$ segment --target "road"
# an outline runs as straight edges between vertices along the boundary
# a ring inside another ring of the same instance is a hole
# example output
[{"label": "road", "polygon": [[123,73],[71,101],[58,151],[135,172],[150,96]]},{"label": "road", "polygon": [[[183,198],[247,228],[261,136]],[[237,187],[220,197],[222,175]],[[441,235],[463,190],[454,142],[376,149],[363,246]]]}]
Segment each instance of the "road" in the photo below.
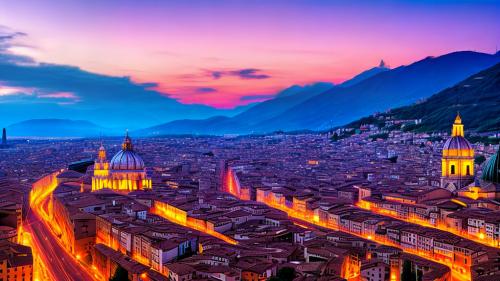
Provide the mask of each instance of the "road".
[{"label": "road", "polygon": [[49,196],[57,185],[55,176],[58,174],[53,174],[42,179],[35,183],[30,196],[30,207],[26,219],[23,224],[23,231],[29,238],[29,244],[32,248],[33,254],[37,261],[35,265],[34,272],[35,281],[43,281],[47,280],[54,281],[91,281],[99,279],[90,273],[91,269],[85,267],[69,252],[63,247],[58,239],[50,228],[51,219],[48,217],[47,204],[49,200]]},{"label": "road", "polygon": [[423,254],[416,251],[410,251],[410,249],[404,249],[399,245],[395,245],[389,241],[385,241],[377,240],[374,236],[373,238],[365,237],[357,233],[354,233],[341,228],[341,230],[328,227],[325,225],[320,223],[319,220],[313,219],[309,219],[299,214],[295,211],[287,207],[282,206],[278,204],[274,204],[271,202],[262,202],[272,208],[283,211],[288,214],[289,218],[291,218],[294,223],[302,227],[312,229],[318,229],[323,231],[325,229],[330,229],[346,233],[366,239],[368,239],[383,245],[386,245],[394,247],[399,248],[405,252],[415,255],[427,260],[438,263],[442,264],[450,268],[451,278],[452,281],[470,281],[471,279],[470,273],[464,274],[453,269],[452,264],[441,261],[431,256],[427,256]]},{"label": "road", "polygon": [[87,271],[77,260],[63,249],[51,231],[47,228],[46,224],[41,221],[35,213],[31,212],[28,215],[25,226],[25,231],[31,233],[33,250],[38,254],[42,262],[49,274],[52,280],[59,281],[88,281],[97,279],[90,275]]}]

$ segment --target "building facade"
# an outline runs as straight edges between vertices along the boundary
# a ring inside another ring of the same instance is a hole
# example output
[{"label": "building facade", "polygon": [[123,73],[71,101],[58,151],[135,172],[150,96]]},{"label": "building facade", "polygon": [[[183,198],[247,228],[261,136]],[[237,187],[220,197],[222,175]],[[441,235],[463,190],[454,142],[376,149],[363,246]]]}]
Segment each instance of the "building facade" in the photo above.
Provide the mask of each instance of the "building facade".
[{"label": "building facade", "polygon": [[445,142],[442,152],[442,165],[441,188],[444,188],[452,192],[455,192],[473,182],[474,178],[474,150],[471,145],[464,136],[464,127],[460,116],[458,113],[453,124],[451,137]]},{"label": "building facade", "polygon": [[98,158],[94,165],[94,175],[92,178],[92,191],[99,190],[105,188],[127,193],[135,190],[150,189],[152,185],[151,179],[147,176],[143,160],[133,149],[132,139],[127,134],[120,151],[114,155],[110,162],[107,161],[106,152],[103,146],[100,147],[98,154]]}]

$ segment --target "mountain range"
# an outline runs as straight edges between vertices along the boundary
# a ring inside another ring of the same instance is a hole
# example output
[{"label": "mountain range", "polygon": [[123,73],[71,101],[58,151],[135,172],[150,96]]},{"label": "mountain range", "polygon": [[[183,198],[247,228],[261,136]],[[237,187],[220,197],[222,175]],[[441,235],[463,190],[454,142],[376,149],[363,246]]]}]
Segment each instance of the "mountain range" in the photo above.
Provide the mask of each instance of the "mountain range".
[{"label": "mountain range", "polygon": [[[458,111],[460,115],[467,131],[490,132],[496,132],[500,131],[500,63],[492,67],[475,74],[469,77],[463,81],[432,96],[423,102],[394,109],[387,113],[382,114],[399,120],[422,119],[420,124],[405,129],[410,130],[424,132],[448,131]],[[362,124],[374,123],[378,119],[369,117],[355,121],[345,127],[358,127]]]},{"label": "mountain range", "polygon": [[31,119],[48,119],[49,124],[51,119],[62,119],[71,118],[75,120],[85,120],[103,126],[114,128],[119,128],[122,132],[125,128],[137,129],[183,118],[200,119],[219,115],[232,116],[250,108],[246,106],[229,109],[220,109],[200,104],[184,104],[172,97],[167,93],[157,90],[158,83],[139,83],[126,76],[115,76],[88,71],[74,66],[49,63],[37,62],[33,58],[4,52],[0,45],[0,125],[4,126]]},{"label": "mountain range", "polygon": [[[429,57],[405,66],[389,69],[382,61],[379,66],[369,69],[338,85],[322,82],[304,86],[294,85],[276,94],[272,99],[225,113],[226,116],[215,116],[204,119],[180,119],[154,126],[132,131],[133,135],[152,136],[174,134],[207,134],[211,135],[234,134],[267,133],[280,130],[284,131],[307,130],[323,130],[343,125],[365,116],[421,101],[458,83],[470,76],[500,62],[500,53],[488,54],[469,51],[462,51],[435,57]],[[26,124],[36,125],[44,135],[67,136],[74,132],[78,136],[88,136],[87,132],[78,134],[76,128],[81,127],[82,131],[88,130],[92,132],[103,131],[108,135],[117,133],[116,131],[102,128],[92,123],[83,123],[70,120],[71,126],[62,126],[60,119],[45,119],[10,126],[11,135],[34,135],[18,128],[27,128]],[[197,110],[193,107],[184,111]],[[62,130],[55,133],[54,128]],[[72,128],[68,132],[65,128]]]},{"label": "mountain range", "polygon": [[101,127],[91,122],[83,120],[53,119],[32,119],[10,125],[6,128],[9,136],[21,136],[44,137],[93,137],[98,136],[104,132],[109,133],[109,129]]},{"label": "mountain range", "polygon": [[233,117],[217,117],[201,120],[178,120],[138,131],[137,133],[143,135],[182,134],[189,133],[193,134],[262,133],[267,133],[280,130],[286,131],[303,130],[323,130],[342,125],[375,112],[381,112],[397,107],[414,103],[454,85],[471,75],[494,65],[500,61],[500,54],[488,54],[469,51],[451,53],[437,57],[429,57],[406,66],[401,66],[394,69],[388,69],[384,66],[366,71],[339,85],[320,83],[297,89],[297,85],[285,90],[293,94],[279,94],[273,99],[261,103]]}]

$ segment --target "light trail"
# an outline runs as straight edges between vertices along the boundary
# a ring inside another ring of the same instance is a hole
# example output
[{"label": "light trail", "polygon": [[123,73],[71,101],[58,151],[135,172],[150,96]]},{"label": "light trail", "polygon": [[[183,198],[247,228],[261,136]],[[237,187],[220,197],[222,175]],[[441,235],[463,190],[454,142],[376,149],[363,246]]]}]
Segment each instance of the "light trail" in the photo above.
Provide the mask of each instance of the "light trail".
[{"label": "light trail", "polygon": [[90,272],[79,260],[66,250],[61,240],[57,236],[55,232],[60,231],[60,227],[56,224],[51,215],[52,209],[52,203],[50,200],[50,196],[57,186],[57,176],[60,172],[56,172],[42,178],[34,183],[30,195],[30,209],[26,221],[23,226],[23,237],[27,237],[25,241],[32,247],[34,258],[38,261],[35,265],[39,266],[34,271],[35,280],[43,281],[47,280],[66,281],[78,281],[99,280],[99,276],[93,275]]},{"label": "light trail", "polygon": [[20,229],[19,244],[30,247],[32,251],[33,261],[33,280],[35,281],[52,280],[56,280],[47,269],[47,267],[44,263],[44,259],[40,256],[43,252],[38,244],[38,240],[34,240],[31,234],[32,232],[31,225],[21,226]]},{"label": "light trail", "polygon": [[155,201],[153,207],[151,207],[150,212],[157,215],[162,217],[173,223],[189,228],[199,231],[224,241],[225,242],[233,245],[237,245],[238,243],[236,240],[214,230],[208,228],[205,221],[194,218],[188,217],[185,212],[163,202]]},{"label": "light trail", "polygon": [[442,223],[438,222],[438,224],[434,225],[427,221],[416,217],[402,218],[394,211],[382,209],[372,206],[369,202],[361,200],[356,206],[374,213],[386,216],[402,221],[423,226],[447,232],[467,239],[484,245],[489,247],[500,248],[500,246],[498,242],[488,238],[484,233],[478,233],[478,236],[471,235],[466,231],[462,231],[449,227]]},{"label": "light trail", "polygon": [[432,255],[419,251],[415,251],[410,249],[404,248],[397,244],[392,243],[386,239],[380,239],[376,237],[372,237],[367,235],[362,235],[343,229],[337,229],[324,222],[321,222],[318,216],[313,215],[313,213],[307,210],[304,212],[295,210],[286,206],[276,203],[271,200],[267,200],[267,198],[257,198],[259,202],[263,203],[270,207],[280,210],[288,214],[288,216],[305,222],[313,225],[346,233],[376,242],[380,244],[395,247],[400,249],[404,252],[418,256],[427,260],[442,264],[450,268],[451,276],[453,281],[471,281],[470,271],[465,273],[458,271],[453,265],[453,263],[444,261],[437,258]]}]

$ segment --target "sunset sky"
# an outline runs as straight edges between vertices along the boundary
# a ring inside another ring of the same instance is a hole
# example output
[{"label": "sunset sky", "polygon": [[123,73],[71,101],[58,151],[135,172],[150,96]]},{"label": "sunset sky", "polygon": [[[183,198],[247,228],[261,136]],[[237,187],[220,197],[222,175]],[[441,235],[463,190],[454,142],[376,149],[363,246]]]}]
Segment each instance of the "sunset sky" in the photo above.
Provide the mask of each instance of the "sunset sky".
[{"label": "sunset sky", "polygon": [[[246,1],[155,1],[151,0],[133,1],[57,1],[34,0],[12,1],[0,1],[0,36],[13,35],[3,49],[0,40],[0,52],[31,57],[37,62],[75,66],[87,71],[114,76],[129,76],[136,83],[151,83],[152,88],[183,103],[199,103],[221,108],[228,108],[268,98],[279,90],[294,84],[305,84],[320,81],[340,82],[376,65],[383,59],[393,68],[431,55],[435,56],[458,50],[471,50],[494,53],[500,42],[500,4],[495,1],[273,1],[266,0]],[[82,97],[70,92],[45,92],[46,98],[66,98],[76,102]],[[0,87],[0,96],[17,91],[4,83]]]}]

